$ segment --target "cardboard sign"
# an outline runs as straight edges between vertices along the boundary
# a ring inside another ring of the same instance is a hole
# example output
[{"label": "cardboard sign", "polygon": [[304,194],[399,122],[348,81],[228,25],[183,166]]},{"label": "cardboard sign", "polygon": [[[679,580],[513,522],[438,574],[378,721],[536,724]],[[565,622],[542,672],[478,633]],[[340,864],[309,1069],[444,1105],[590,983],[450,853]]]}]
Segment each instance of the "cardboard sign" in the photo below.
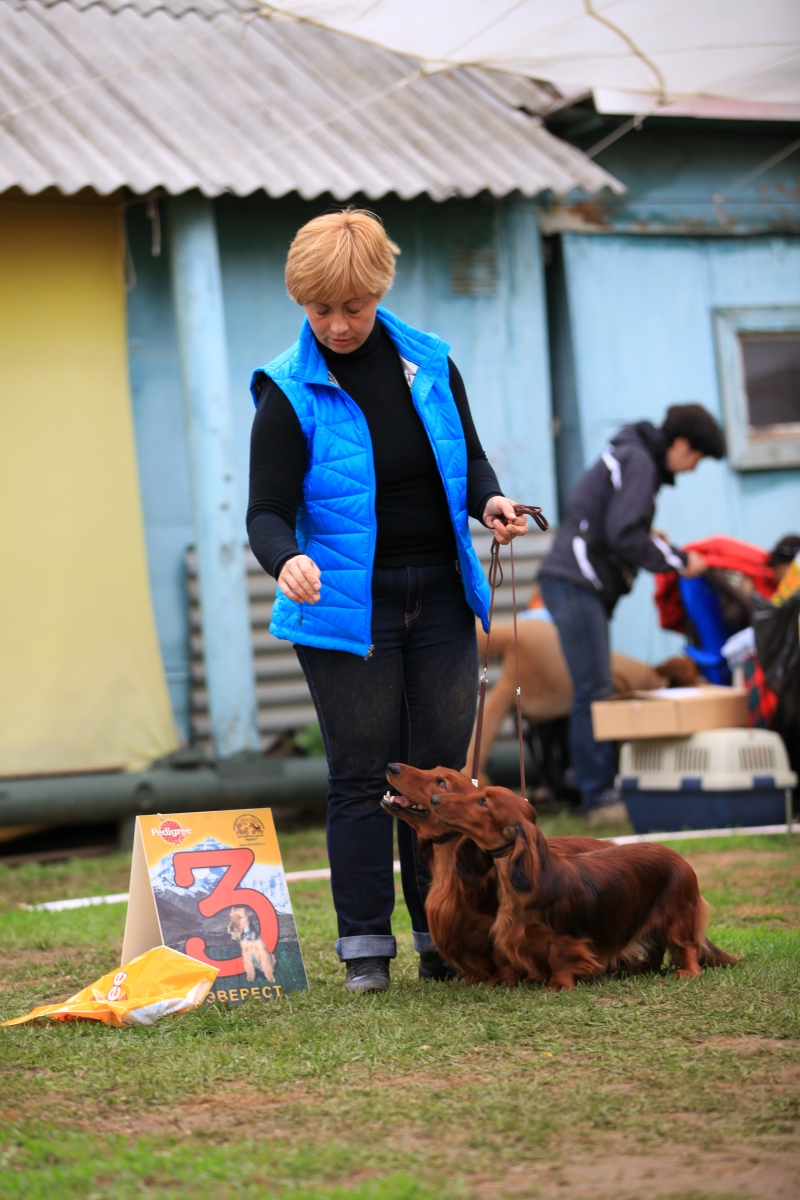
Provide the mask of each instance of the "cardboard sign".
[{"label": "cardboard sign", "polygon": [[128,911],[122,955],[123,963],[161,943],[220,970],[206,1001],[237,1004],[252,997],[270,1001],[289,991],[308,986],[272,816],[269,808],[246,811],[221,811],[138,817],[135,832]]}]

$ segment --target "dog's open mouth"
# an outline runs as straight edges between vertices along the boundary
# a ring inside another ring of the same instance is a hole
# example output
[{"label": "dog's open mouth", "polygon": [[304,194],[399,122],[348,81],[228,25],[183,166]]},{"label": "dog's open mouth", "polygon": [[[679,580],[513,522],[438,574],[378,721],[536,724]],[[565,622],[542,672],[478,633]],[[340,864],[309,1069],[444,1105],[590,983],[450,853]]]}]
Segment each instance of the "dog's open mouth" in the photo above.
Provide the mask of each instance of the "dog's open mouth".
[{"label": "dog's open mouth", "polygon": [[401,810],[407,814],[421,817],[429,815],[429,809],[424,805],[410,801],[404,795],[393,795],[387,790],[381,802],[385,810],[392,813],[396,813]]}]

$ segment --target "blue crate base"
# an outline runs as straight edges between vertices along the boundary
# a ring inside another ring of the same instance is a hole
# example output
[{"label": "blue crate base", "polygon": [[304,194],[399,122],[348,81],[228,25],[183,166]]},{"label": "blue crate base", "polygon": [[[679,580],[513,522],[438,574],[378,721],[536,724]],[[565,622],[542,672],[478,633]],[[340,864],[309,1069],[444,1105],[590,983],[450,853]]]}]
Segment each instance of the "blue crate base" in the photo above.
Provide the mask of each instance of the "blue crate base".
[{"label": "blue crate base", "polygon": [[780,824],[785,820],[785,791],[776,787],[741,790],[704,791],[700,790],[639,790],[638,785],[622,780],[622,791],[631,821],[636,833],[679,831],[685,829],[711,829]]}]

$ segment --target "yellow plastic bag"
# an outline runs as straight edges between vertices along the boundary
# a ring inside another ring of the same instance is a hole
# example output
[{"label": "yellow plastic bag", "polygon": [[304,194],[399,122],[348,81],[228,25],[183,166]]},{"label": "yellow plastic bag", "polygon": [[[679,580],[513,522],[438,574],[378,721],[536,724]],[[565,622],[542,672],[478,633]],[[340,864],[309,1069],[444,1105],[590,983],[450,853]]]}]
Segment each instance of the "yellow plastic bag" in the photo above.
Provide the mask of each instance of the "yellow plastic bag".
[{"label": "yellow plastic bag", "polygon": [[117,1027],[132,1025],[152,1025],[163,1016],[197,1007],[203,1002],[218,974],[218,968],[199,962],[164,945],[143,953],[60,1004],[39,1006],[25,1016],[3,1022],[2,1025],[15,1025],[46,1017],[62,1021],[81,1018],[101,1021]]}]

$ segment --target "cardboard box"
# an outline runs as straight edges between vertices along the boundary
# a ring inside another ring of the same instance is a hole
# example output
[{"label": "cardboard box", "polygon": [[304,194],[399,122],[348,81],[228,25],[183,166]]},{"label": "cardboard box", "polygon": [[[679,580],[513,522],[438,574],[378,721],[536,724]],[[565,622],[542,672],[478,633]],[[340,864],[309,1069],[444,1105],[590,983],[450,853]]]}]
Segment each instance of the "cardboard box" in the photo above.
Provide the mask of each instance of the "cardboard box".
[{"label": "cardboard box", "polygon": [[628,698],[594,702],[591,707],[594,739],[621,741],[640,738],[683,736],[706,729],[719,728],[747,727],[747,689],[715,686],[706,686],[699,688],[668,688],[647,692],[638,692]]}]

